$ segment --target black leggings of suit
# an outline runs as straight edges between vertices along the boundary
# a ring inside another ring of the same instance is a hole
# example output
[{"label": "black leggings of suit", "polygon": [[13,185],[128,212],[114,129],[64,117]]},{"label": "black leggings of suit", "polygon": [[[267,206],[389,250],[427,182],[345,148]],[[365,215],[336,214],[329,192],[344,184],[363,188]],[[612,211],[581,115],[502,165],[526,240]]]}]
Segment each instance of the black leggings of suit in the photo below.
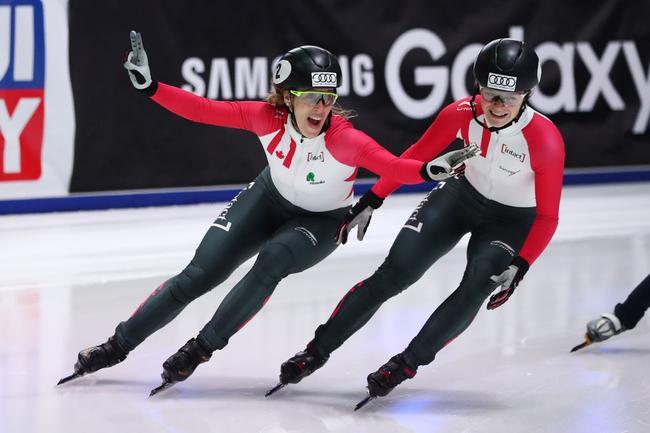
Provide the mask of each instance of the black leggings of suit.
[{"label": "black leggings of suit", "polygon": [[309,212],[293,205],[282,197],[273,185],[267,168],[232,200],[220,214],[208,230],[190,262],[182,272],[163,283],[142,303],[129,319],[119,324],[116,329],[116,336],[120,345],[130,351],[150,335],[171,321],[192,301],[221,283],[242,263],[259,252],[253,267],[228,293],[211,319],[199,333],[199,340],[203,346],[211,350],[221,349],[227,345],[229,338],[251,319],[263,306],[281,279],[290,274],[300,272],[317,264],[336,249],[335,236],[338,224],[348,208],[325,212]]},{"label": "black leggings of suit", "polygon": [[385,301],[401,292],[419,279],[428,268],[456,245],[463,235],[469,232],[471,236],[467,250],[467,265],[459,286],[433,313],[403,353],[408,363],[414,367],[428,364],[434,359],[437,352],[466,329],[479,311],[481,305],[496,287],[489,277],[500,273],[509,265],[524,243],[535,216],[535,208],[520,208],[508,206],[486,199],[473,188],[465,179],[452,180],[438,184],[418,206],[403,226],[384,262],[372,276],[354,286],[339,303],[327,322],[319,327],[310,347],[323,354],[329,354],[366,323]]},{"label": "black leggings of suit", "polygon": [[625,302],[617,304],[615,308],[615,314],[626,329],[630,329],[634,328],[644,315],[645,311],[650,307],[650,274],[629,294]]}]

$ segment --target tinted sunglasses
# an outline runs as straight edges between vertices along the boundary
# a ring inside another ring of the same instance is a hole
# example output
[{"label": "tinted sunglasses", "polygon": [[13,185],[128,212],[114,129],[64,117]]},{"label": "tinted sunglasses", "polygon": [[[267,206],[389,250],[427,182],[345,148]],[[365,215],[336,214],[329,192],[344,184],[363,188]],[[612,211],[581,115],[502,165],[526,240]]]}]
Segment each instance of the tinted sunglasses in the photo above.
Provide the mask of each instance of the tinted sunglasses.
[{"label": "tinted sunglasses", "polygon": [[310,90],[306,91],[290,90],[290,93],[303,102],[307,104],[312,106],[316,106],[321,101],[325,107],[332,106],[336,101],[338,97],[337,93],[321,91],[316,91]]},{"label": "tinted sunglasses", "polygon": [[526,95],[526,92],[507,92],[495,90],[483,87],[481,87],[479,92],[482,98],[487,102],[495,102],[500,101],[506,106],[513,106],[517,105],[523,101]]}]

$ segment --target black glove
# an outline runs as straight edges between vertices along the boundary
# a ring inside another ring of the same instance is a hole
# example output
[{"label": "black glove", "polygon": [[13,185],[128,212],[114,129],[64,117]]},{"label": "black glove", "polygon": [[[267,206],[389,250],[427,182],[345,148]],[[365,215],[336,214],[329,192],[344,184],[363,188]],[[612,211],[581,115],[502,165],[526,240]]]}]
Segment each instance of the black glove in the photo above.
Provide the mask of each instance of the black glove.
[{"label": "black glove", "polygon": [[420,175],[427,181],[441,181],[456,176],[464,171],[464,162],[468,159],[473,157],[480,153],[480,149],[476,144],[472,144],[462,149],[448,152],[439,156],[431,161],[424,163],[420,171]]},{"label": "black glove", "polygon": [[497,308],[505,303],[513,293],[529,268],[528,261],[518,256],[513,259],[511,265],[499,275],[494,275],[489,278],[495,283],[495,288],[500,286],[502,288],[497,293],[491,296],[487,306],[487,310],[492,310]]},{"label": "black glove", "polygon": [[357,232],[357,237],[360,242],[363,238],[370,222],[373,210],[379,208],[383,203],[384,199],[378,196],[369,189],[348,212],[339,226],[337,231],[336,240],[337,244],[346,244],[349,232],[358,225]]}]

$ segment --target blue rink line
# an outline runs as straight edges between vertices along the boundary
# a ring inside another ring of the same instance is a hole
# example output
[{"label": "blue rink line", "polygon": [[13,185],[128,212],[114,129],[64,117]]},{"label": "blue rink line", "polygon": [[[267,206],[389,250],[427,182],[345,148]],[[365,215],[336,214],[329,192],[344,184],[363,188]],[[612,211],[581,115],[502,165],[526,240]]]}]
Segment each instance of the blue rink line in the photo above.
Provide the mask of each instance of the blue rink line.
[{"label": "blue rink line", "polygon": [[[126,193],[112,193],[76,194],[64,197],[10,200],[0,200],[0,215],[90,210],[118,209],[157,206],[181,205],[229,201],[239,192],[240,188],[215,188],[169,191]],[[643,170],[613,171],[577,171],[564,174],[564,185],[580,185],[593,184],[650,181],[650,169]],[[432,183],[423,183],[416,185],[404,185],[396,192],[401,193],[430,191]],[[355,194],[362,194],[369,190],[376,180],[370,179],[359,179],[354,186]]]}]

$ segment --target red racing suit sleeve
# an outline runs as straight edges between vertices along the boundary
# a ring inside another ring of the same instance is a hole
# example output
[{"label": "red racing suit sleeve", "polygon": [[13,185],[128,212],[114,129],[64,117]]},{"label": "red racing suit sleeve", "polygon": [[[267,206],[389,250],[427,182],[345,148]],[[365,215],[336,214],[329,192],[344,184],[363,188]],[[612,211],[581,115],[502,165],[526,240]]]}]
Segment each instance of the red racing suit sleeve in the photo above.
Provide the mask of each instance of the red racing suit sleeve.
[{"label": "red racing suit sleeve", "polygon": [[354,167],[363,167],[380,176],[385,177],[401,184],[416,184],[425,182],[420,173],[423,163],[415,159],[398,158],[362,131],[355,129],[348,121],[338,117],[333,117],[331,126],[326,135],[327,150],[341,163]]},{"label": "red racing suit sleeve", "polygon": [[[443,109],[422,136],[401,155],[399,159],[413,159],[423,163],[431,160],[449,146],[456,137],[460,128],[458,118],[460,117],[455,115],[459,101],[456,101]],[[390,178],[382,176],[377,183],[373,186],[371,190],[380,197],[385,198],[405,182],[401,183]]]},{"label": "red racing suit sleeve", "polygon": [[523,132],[529,146],[532,168],[535,174],[534,182],[537,214],[519,255],[531,265],[539,257],[550,241],[557,227],[559,220],[559,208],[562,188],[565,154],[565,147],[563,139],[557,127],[549,120],[538,114],[535,119]]},{"label": "red racing suit sleeve", "polygon": [[219,101],[198,96],[182,89],[159,82],[156,91],[150,98],[166,109],[184,118],[195,122],[219,126],[248,130],[260,135],[272,131],[274,120],[277,124],[277,116],[272,115],[276,109],[271,105],[261,101]]}]

